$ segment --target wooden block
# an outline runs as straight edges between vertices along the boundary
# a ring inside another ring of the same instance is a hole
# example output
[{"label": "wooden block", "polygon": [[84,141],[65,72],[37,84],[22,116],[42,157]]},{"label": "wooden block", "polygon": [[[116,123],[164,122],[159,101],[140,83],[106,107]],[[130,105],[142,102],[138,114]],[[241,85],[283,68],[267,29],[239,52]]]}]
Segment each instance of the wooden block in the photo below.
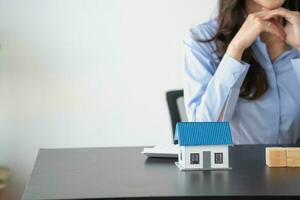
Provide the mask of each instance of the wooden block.
[{"label": "wooden block", "polygon": [[285,148],[277,147],[270,147],[266,148],[266,165],[270,167],[286,167],[287,165],[286,155],[286,150]]},{"label": "wooden block", "polygon": [[290,167],[300,167],[300,148],[286,148],[287,154],[287,166]]}]

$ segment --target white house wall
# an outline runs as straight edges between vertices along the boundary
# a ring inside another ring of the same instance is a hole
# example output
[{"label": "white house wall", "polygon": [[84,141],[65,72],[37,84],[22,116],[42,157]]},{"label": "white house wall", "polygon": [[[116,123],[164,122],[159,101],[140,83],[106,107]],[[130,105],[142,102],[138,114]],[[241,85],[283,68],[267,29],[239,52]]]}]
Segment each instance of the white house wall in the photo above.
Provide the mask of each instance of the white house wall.
[{"label": "white house wall", "polygon": [[179,163],[181,166],[185,166],[186,160],[186,156],[187,158],[185,151],[185,147],[180,147],[180,150],[182,154],[182,161],[180,158],[180,151],[179,154],[178,159]]},{"label": "white house wall", "polygon": [[[206,151],[210,151],[211,153],[211,168],[220,169],[225,168],[229,168],[229,167],[228,146],[219,145],[221,146],[194,146],[182,147],[185,148],[185,158],[186,168],[194,169],[197,168],[203,168],[203,152]],[[191,165],[190,162],[190,154],[192,153],[199,153],[199,157],[200,163],[196,165]],[[216,153],[223,153],[223,164],[215,164],[215,159],[214,154]]]}]

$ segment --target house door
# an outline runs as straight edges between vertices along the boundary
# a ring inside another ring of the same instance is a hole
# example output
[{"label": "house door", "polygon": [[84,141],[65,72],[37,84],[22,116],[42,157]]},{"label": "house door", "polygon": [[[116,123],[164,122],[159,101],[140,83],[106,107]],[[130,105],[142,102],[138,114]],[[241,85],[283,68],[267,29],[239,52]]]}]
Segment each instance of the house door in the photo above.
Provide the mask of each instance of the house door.
[{"label": "house door", "polygon": [[211,169],[211,152],[209,151],[204,151],[203,154],[203,169]]}]

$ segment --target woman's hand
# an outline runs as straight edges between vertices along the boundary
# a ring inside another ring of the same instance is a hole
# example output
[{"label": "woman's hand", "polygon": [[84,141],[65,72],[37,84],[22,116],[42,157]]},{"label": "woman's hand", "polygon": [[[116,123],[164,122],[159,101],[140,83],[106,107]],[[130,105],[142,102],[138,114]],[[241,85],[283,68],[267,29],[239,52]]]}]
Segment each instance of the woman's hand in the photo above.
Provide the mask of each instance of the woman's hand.
[{"label": "woman's hand", "polygon": [[232,57],[238,60],[241,60],[242,55],[245,49],[247,49],[256,39],[262,32],[267,32],[273,34],[282,40],[286,40],[285,39],[286,34],[282,26],[280,26],[271,19],[273,17],[269,17],[270,20],[262,18],[266,16],[271,16],[271,11],[265,10],[263,11],[249,14],[247,18],[242,26],[231,42],[228,46],[226,53]]},{"label": "woman's hand", "polygon": [[280,16],[281,17],[285,18],[287,22],[286,26],[284,27],[278,22],[274,21],[275,24],[282,29],[283,29],[286,35],[286,37],[285,41],[287,44],[296,48],[300,51],[300,13],[297,11],[291,11],[284,8],[277,8],[279,9],[271,10],[264,16],[263,17],[264,20],[271,20],[272,18]]}]

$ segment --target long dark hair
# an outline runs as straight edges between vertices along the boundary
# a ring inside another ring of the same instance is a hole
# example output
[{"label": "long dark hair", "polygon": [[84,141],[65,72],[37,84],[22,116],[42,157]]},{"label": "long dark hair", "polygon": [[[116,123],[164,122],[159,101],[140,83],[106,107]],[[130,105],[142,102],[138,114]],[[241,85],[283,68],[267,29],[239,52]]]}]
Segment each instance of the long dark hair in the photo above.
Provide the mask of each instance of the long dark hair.
[{"label": "long dark hair", "polygon": [[[245,0],[219,0],[218,23],[219,24],[218,29],[214,37],[208,40],[203,41],[198,39],[201,42],[206,42],[215,41],[217,49],[215,50],[220,59],[223,57],[229,44],[240,28],[246,19],[244,14],[245,4]],[[240,97],[244,99],[251,100],[255,100],[259,98],[264,95],[269,88],[269,86],[266,74],[262,66],[254,59],[253,54],[250,46],[243,52],[242,60],[250,64],[251,66],[247,74],[241,87],[240,93]],[[283,7],[294,11],[299,11],[299,7],[300,3],[299,0],[286,0]]]}]

